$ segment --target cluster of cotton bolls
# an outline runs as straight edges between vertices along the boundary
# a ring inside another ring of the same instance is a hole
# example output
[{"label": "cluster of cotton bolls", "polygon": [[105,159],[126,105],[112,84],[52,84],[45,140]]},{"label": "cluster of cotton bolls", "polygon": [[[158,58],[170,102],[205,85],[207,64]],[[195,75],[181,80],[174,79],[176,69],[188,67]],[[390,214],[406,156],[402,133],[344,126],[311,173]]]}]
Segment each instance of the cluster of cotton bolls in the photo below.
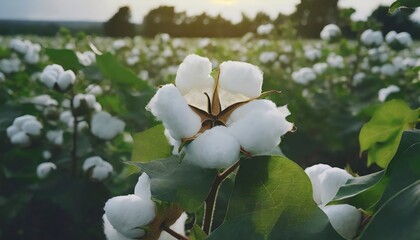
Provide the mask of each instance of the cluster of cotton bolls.
[{"label": "cluster of cotton bolls", "polygon": [[37,120],[35,116],[29,115],[23,115],[25,116],[16,117],[18,118],[14,119],[13,124],[7,128],[7,134],[11,142],[14,144],[22,146],[26,146],[30,144],[31,140],[31,138],[38,136],[41,134],[42,124]]},{"label": "cluster of cotton bolls", "polygon": [[320,35],[321,39],[330,42],[334,42],[338,40],[341,36],[341,31],[339,27],[337,25],[333,24],[329,24],[325,26],[320,33]]},{"label": "cluster of cotton bolls", "polygon": [[69,70],[64,71],[63,67],[57,64],[52,64],[54,65],[49,65],[45,67],[40,76],[40,81],[48,87],[48,88],[53,89],[57,89],[60,91],[65,91],[69,89],[75,82],[76,81],[76,77],[73,71]]},{"label": "cluster of cotton bolls", "polygon": [[[155,203],[151,200],[150,179],[147,174],[143,173],[139,178],[134,190],[134,194],[114,197],[107,201],[104,208],[105,212],[103,216],[104,230],[105,235],[108,240],[129,240],[140,239],[143,237],[147,236],[147,226],[153,222],[157,215]],[[185,223],[187,216],[184,212],[170,228],[179,234],[185,236]],[[163,231],[157,240],[164,240],[175,239]]]},{"label": "cluster of cotton bolls", "polygon": [[92,134],[99,138],[104,140],[108,140],[112,139],[124,130],[125,124],[124,122],[117,118],[112,116],[108,113],[104,111],[101,111],[94,114],[91,121],[91,130]]},{"label": "cluster of cotton bolls", "polygon": [[[254,100],[261,95],[263,75],[259,68],[248,63],[231,61],[221,63],[219,67],[220,74],[217,80],[211,77],[212,66],[209,59],[192,54],[187,56],[178,69],[175,81],[176,86],[172,84],[165,85],[160,88],[150,102],[146,108],[158,119],[162,121],[170,136],[175,141],[193,140],[184,147],[186,161],[204,168],[226,168],[238,160],[241,150],[253,155],[268,153],[274,149],[280,142],[280,137],[292,129],[293,125],[285,119],[290,113],[285,106],[279,107],[269,100]],[[233,111],[227,113],[222,111],[238,102],[244,102]],[[213,106],[208,110],[207,105]]]},{"label": "cluster of cotton bolls", "polygon": [[40,57],[39,53],[41,49],[40,45],[35,43],[35,44],[28,40],[14,39],[12,39],[9,45],[11,49],[23,55],[24,55],[24,60],[29,64],[35,64],[39,62],[40,58]]},{"label": "cluster of cotton bolls", "polygon": [[93,179],[98,181],[102,181],[108,178],[111,174],[113,170],[113,168],[111,164],[103,160],[101,157],[97,156],[86,158],[83,164],[82,168],[84,172],[90,174],[89,177]]},{"label": "cluster of cotton bolls", "polygon": [[362,215],[360,211],[354,207],[348,204],[328,205],[334,198],[341,186],[343,186],[348,180],[354,178],[348,173],[344,169],[334,168],[324,164],[319,164],[312,166],[305,169],[306,174],[309,176],[313,190],[313,199],[320,208],[328,217],[333,227],[340,235],[346,239],[352,239],[357,235],[357,231],[362,219]]},{"label": "cluster of cotton bolls", "polygon": [[314,81],[316,78],[316,74],[313,69],[306,67],[304,67],[292,73],[292,78],[295,82],[303,85],[307,85],[310,82]]},{"label": "cluster of cotton bolls", "polygon": [[13,57],[9,59],[1,59],[0,62],[0,70],[5,73],[8,74],[20,71],[22,66],[21,61],[20,59],[16,57]]}]

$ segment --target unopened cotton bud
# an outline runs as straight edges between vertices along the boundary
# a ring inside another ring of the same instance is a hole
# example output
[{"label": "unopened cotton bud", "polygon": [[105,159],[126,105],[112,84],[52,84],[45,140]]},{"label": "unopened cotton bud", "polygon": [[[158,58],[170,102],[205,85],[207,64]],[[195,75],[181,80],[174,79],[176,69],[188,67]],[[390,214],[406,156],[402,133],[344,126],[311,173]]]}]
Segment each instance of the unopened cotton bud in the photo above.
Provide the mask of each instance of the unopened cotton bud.
[{"label": "unopened cotton bud", "polygon": [[230,166],[239,159],[240,146],[238,141],[234,137],[228,133],[226,127],[220,126],[209,129],[201,134],[193,141],[189,145],[185,147],[186,153],[186,161],[204,168],[225,168]]},{"label": "unopened cotton bud", "polygon": [[258,67],[248,63],[242,62],[232,61],[228,61],[220,64],[219,86],[225,90],[234,93],[238,93],[250,98],[258,97],[261,94],[263,78],[263,74]]},{"label": "unopened cotton bud", "polygon": [[52,170],[56,170],[57,168],[55,164],[51,162],[45,162],[40,164],[39,164],[36,171],[37,172],[37,176],[42,179],[47,177],[50,173]]},{"label": "unopened cotton bud", "polygon": [[174,139],[179,140],[183,138],[192,137],[198,132],[201,127],[201,120],[199,116],[195,113],[192,110],[188,105],[185,99],[181,95],[177,88],[172,84],[168,84],[161,87],[154,96],[149,103],[146,108],[158,119],[162,121],[165,127],[170,133],[170,134]]}]

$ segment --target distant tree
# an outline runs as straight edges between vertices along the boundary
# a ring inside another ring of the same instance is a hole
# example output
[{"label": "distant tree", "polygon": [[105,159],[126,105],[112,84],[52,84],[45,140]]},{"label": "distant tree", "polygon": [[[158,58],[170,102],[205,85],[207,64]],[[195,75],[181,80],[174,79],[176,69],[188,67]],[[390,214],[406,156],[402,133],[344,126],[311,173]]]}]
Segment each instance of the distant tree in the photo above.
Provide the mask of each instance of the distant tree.
[{"label": "distant tree", "polygon": [[143,24],[143,35],[148,37],[152,37],[159,33],[167,33],[171,35],[175,30],[176,25],[175,20],[177,16],[174,7],[170,6],[161,6],[152,10],[144,17]]},{"label": "distant tree", "polygon": [[124,6],[124,7],[119,8],[118,12],[104,24],[104,33],[109,36],[116,37],[130,36],[134,36],[135,31],[134,29],[134,25],[130,22],[131,16],[131,12],[129,7],[128,6]]}]

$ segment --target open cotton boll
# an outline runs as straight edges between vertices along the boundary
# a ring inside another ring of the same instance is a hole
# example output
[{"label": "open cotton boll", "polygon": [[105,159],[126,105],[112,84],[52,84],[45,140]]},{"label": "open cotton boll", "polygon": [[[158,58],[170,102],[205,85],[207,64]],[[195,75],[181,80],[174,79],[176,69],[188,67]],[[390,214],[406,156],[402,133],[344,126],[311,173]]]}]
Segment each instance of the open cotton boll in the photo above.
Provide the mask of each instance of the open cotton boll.
[{"label": "open cotton boll", "polygon": [[136,239],[126,237],[120,233],[112,226],[107,217],[106,214],[104,214],[102,220],[103,218],[103,223],[104,233],[107,240],[134,240]]},{"label": "open cotton boll", "polygon": [[54,99],[49,96],[50,95],[44,94],[42,95],[37,96],[33,98],[32,98],[30,102],[36,106],[38,110],[42,110],[44,107],[51,106],[57,106],[58,104],[58,102]]},{"label": "open cotton boll", "polygon": [[381,102],[385,102],[386,99],[390,94],[395,93],[400,91],[400,88],[398,86],[394,85],[391,85],[385,88],[380,89],[378,93],[378,100]]},{"label": "open cotton boll", "polygon": [[19,128],[21,128],[24,123],[30,120],[36,120],[36,118],[34,116],[30,115],[24,115],[19,117],[18,117],[14,119],[13,124],[15,126]]},{"label": "open cotton boll", "polygon": [[342,169],[333,167],[335,168],[325,169],[327,170],[323,171],[319,176],[318,175],[321,188],[321,204],[324,205],[328,204],[335,196],[342,185],[343,186],[349,179],[353,178],[349,173]]},{"label": "open cotton boll", "polygon": [[201,126],[201,120],[199,116],[195,113],[192,110],[188,105],[185,99],[181,95],[177,88],[172,84],[168,84],[161,87],[154,96],[146,107],[147,110],[152,112],[153,115],[158,119],[162,121],[165,127],[169,132],[174,139],[179,140],[183,138],[192,137],[200,130]]},{"label": "open cotton boll", "polygon": [[102,87],[98,85],[90,84],[90,86],[89,84],[85,90],[86,93],[92,94],[96,96],[101,95],[103,92]]},{"label": "open cotton boll", "polygon": [[12,144],[21,145],[26,145],[30,143],[30,139],[28,135],[23,132],[19,132],[13,135],[12,136],[10,140],[11,140]]},{"label": "open cotton boll", "polygon": [[239,159],[240,146],[237,140],[231,135],[227,131],[226,127],[221,126],[217,126],[208,130],[201,134],[193,141],[185,147],[186,154],[185,159],[186,161],[204,168],[225,168],[230,166]]},{"label": "open cotton boll", "polygon": [[[184,211],[179,218],[178,218],[174,224],[170,226],[170,230],[171,229],[181,235],[183,236],[187,235],[185,233],[185,221],[187,220],[188,216]],[[158,240],[177,240],[177,238],[175,238],[171,235],[164,231],[163,230]]]},{"label": "open cotton boll", "polygon": [[38,177],[42,179],[46,178],[50,173],[52,170],[56,170],[57,168],[55,164],[51,162],[46,162],[39,164],[36,171]]},{"label": "open cotton boll", "polygon": [[393,64],[388,64],[390,63],[383,65],[382,65],[380,69],[381,74],[386,75],[384,76],[388,76],[390,77],[395,76],[398,70]]},{"label": "open cotton boll", "polygon": [[41,132],[42,127],[41,123],[36,120],[29,120],[22,124],[22,130],[26,133],[33,136],[38,136]]},{"label": "open cotton boll", "polygon": [[219,87],[223,88],[223,89],[232,93],[238,93],[250,98],[258,97],[261,93],[262,90],[263,74],[260,69],[256,66],[248,63],[243,62],[231,61],[220,63]]},{"label": "open cotton boll", "polygon": [[69,70],[66,71],[60,74],[59,78],[57,79],[57,83],[58,87],[62,90],[66,90],[70,85],[74,84],[76,77],[73,71]]},{"label": "open cotton boll", "polygon": [[96,180],[101,181],[109,177],[110,174],[112,173],[113,169],[112,165],[105,161],[100,157],[98,156],[93,156],[95,157],[90,157],[85,160],[83,164],[82,169],[86,172],[92,169],[91,175],[91,179],[92,178]]},{"label": "open cotton boll", "polygon": [[276,52],[272,51],[264,51],[266,52],[262,52],[259,57],[260,62],[265,63],[273,62],[277,59],[277,55],[278,56]]},{"label": "open cotton boll", "polygon": [[6,80],[6,78],[4,74],[5,73],[0,72],[0,82],[2,82]]},{"label": "open cotton boll", "polygon": [[320,33],[320,36],[322,40],[331,41],[335,40],[339,38],[341,34],[341,30],[340,29],[337,25],[333,24],[329,24],[325,26]]},{"label": "open cotton boll", "polygon": [[274,25],[273,25],[269,23],[267,24],[265,24],[258,26],[257,30],[257,34],[260,35],[266,35],[270,34],[273,30],[274,29]]},{"label": "open cotton boll", "polygon": [[119,119],[115,117],[112,117],[109,113],[102,111],[94,114],[92,119],[91,122],[91,130],[92,134],[99,138],[104,140],[108,140],[112,139],[124,130],[125,124],[124,122]]},{"label": "open cotton boll", "polygon": [[79,108],[81,106],[82,102],[85,102],[87,107],[90,109],[97,110],[95,111],[100,111],[102,107],[101,106],[97,101],[96,103],[96,99],[95,95],[91,94],[81,94],[79,93],[78,95],[77,93],[73,99],[73,105],[75,108]]},{"label": "open cotton boll", "polygon": [[307,174],[311,182],[313,191],[313,198],[315,202],[319,205],[322,203],[321,198],[321,190],[322,188],[319,177],[323,172],[332,168],[328,165],[324,164],[316,164],[316,165],[309,167],[305,169],[305,173]]},{"label": "open cotton boll", "polygon": [[104,208],[106,217],[107,217],[111,225],[120,233],[126,237],[138,239],[144,236],[146,232],[141,228],[148,224],[154,219],[156,215],[155,210],[155,205],[151,199],[145,199],[135,195],[131,194],[132,195],[119,196],[109,199],[106,203]]},{"label": "open cotton boll", "polygon": [[286,118],[284,109],[277,109],[266,111],[258,111],[258,110],[250,112],[228,126],[228,132],[233,135],[244,149],[254,155],[263,154],[269,152],[280,143],[280,137],[287,132],[292,130],[293,125],[284,118]]},{"label": "open cotton boll", "polygon": [[343,68],[344,66],[344,60],[342,56],[333,54],[330,54],[327,59],[327,61],[328,65],[334,68]]},{"label": "open cotton boll", "polygon": [[183,61],[180,65],[177,71],[175,80],[175,84],[183,96],[190,91],[195,88],[200,89],[213,88],[214,82],[213,78],[210,75],[212,68],[212,64],[208,58],[199,56],[194,54],[189,54]]},{"label": "open cotton boll", "polygon": [[292,78],[295,82],[300,84],[305,85],[312,81],[316,79],[316,75],[314,71],[310,68],[306,67],[304,67],[292,73]]},{"label": "open cotton boll", "polygon": [[311,49],[306,50],[304,54],[305,54],[306,59],[311,60],[309,61],[314,61],[320,58],[321,56],[321,51],[315,48],[311,48]]},{"label": "open cotton boll", "polygon": [[61,130],[49,130],[46,135],[47,139],[51,142],[56,145],[61,145],[63,142],[63,131]]},{"label": "open cotton boll", "polygon": [[340,235],[346,239],[353,239],[357,235],[357,231],[359,226],[361,222],[362,217],[361,212],[354,207],[350,205],[346,204],[342,204],[338,205],[333,205],[322,207],[321,208],[328,217],[332,226]]},{"label": "open cotton boll", "polygon": [[371,29],[366,29],[361,35],[361,40],[362,44],[368,47],[376,47],[380,46],[383,42],[383,36],[381,32],[379,31],[374,31]]}]

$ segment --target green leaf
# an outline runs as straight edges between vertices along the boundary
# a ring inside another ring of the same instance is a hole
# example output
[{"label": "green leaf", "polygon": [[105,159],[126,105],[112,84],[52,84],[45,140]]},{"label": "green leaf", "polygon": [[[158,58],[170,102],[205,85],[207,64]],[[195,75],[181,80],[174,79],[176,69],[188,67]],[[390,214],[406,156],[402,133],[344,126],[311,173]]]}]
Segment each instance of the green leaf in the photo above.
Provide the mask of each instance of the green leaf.
[{"label": "green leaf", "polygon": [[164,129],[163,125],[158,125],[154,127],[139,133],[132,134],[134,142],[133,148],[132,161],[135,162],[148,162],[153,160],[166,158],[172,155],[172,146],[168,142],[167,138],[164,134]]},{"label": "green leaf", "polygon": [[396,153],[403,131],[413,128],[419,116],[420,109],[411,110],[405,102],[401,100],[391,100],[380,107],[375,111],[371,120],[362,127],[359,137],[360,146],[361,152],[369,149],[368,158],[368,165],[375,163],[384,168],[387,166]]},{"label": "green leaf", "polygon": [[62,66],[65,69],[69,69],[75,71],[80,70],[82,66],[79,62],[77,56],[74,51],[67,49],[58,49],[46,48],[45,51],[51,61]]},{"label": "green leaf", "polygon": [[142,168],[140,169],[147,173],[151,179],[151,191],[154,198],[164,201],[179,203],[184,210],[191,212],[196,211],[202,204],[209,192],[211,186],[217,173],[217,171],[213,169],[204,169],[184,162],[180,163],[178,156],[173,156],[168,158],[144,163],[130,162]]},{"label": "green leaf", "polygon": [[148,83],[144,81],[139,79],[132,71],[120,64],[114,56],[110,53],[105,53],[101,55],[96,55],[96,62],[100,70],[104,76],[114,81],[119,84],[123,85],[127,85],[131,87],[135,87],[139,90],[149,88]]},{"label": "green leaf", "polygon": [[393,2],[390,7],[389,9],[389,13],[393,14],[393,13],[401,8],[409,8],[413,9],[419,7],[420,7],[420,1],[418,0],[398,0],[394,2]]},{"label": "green leaf", "polygon": [[381,180],[383,176],[385,171],[383,170],[378,172],[363,176],[350,179],[346,182],[346,184],[341,187],[335,197],[334,200],[338,200],[348,198],[356,195],[367,190],[373,186]]},{"label": "green leaf", "polygon": [[237,174],[233,191],[225,221],[221,226],[211,233],[209,239],[342,239],[331,226],[327,217],[319,208],[315,203],[312,196],[312,187],[309,179],[303,170],[295,163],[283,157],[277,156],[262,156],[249,159],[242,159],[240,168]]},{"label": "green leaf", "polygon": [[362,233],[360,239],[412,239],[418,239],[420,231],[420,185],[420,180],[418,180],[400,191],[386,201],[382,207],[378,210]]},{"label": "green leaf", "polygon": [[203,231],[196,223],[190,231],[189,239],[192,240],[204,240],[206,237],[206,235],[204,231]]}]

